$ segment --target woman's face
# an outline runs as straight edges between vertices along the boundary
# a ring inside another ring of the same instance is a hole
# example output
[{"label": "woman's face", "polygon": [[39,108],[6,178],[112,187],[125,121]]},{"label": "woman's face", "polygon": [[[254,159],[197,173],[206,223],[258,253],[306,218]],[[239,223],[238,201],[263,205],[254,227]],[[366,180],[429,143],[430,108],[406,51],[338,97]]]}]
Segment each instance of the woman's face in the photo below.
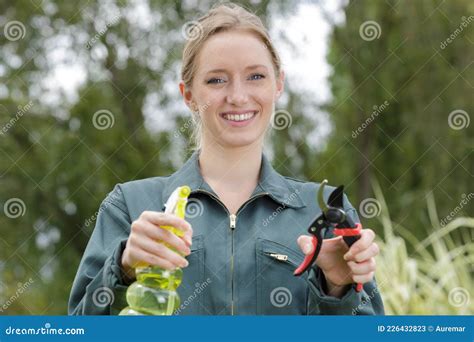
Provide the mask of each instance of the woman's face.
[{"label": "woman's face", "polygon": [[180,90],[189,108],[194,111],[198,110],[201,117],[203,144],[218,144],[224,147],[236,147],[249,145],[258,141],[262,141],[274,109],[275,102],[283,91],[284,73],[281,71],[280,78],[276,77],[270,54],[265,45],[254,34],[244,31],[230,31],[219,33],[211,37],[206,41],[197,57],[197,70],[190,89],[185,89],[184,84],[180,83]]}]

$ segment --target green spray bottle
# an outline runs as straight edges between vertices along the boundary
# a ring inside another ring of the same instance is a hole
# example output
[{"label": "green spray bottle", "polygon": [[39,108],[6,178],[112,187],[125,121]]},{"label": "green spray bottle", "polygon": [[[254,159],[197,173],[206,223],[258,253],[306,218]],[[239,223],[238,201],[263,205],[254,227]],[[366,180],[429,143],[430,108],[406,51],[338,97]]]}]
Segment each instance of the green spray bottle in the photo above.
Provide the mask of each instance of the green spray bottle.
[{"label": "green spray bottle", "polygon": [[[135,270],[137,280],[127,288],[126,298],[128,306],[121,311],[118,315],[172,315],[175,310],[180,307],[180,299],[176,291],[182,280],[182,271],[179,267],[174,270],[167,270],[156,266],[146,265],[140,265]],[[191,190],[188,186],[179,186],[171,195],[165,205],[165,213],[171,213],[183,219],[184,219],[187,200]],[[170,231],[181,238],[184,234],[181,230],[170,226],[161,226],[161,228],[166,229]],[[177,252],[175,249],[166,244],[165,245]]]}]

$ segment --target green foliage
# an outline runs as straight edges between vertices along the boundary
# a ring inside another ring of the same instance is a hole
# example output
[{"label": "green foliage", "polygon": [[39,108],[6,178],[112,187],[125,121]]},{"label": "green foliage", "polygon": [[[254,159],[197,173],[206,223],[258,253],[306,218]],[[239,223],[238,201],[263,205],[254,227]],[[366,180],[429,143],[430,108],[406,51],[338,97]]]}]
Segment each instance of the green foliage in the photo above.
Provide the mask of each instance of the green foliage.
[{"label": "green foliage", "polygon": [[[184,24],[207,11],[216,1],[199,1],[197,7],[187,6],[184,1],[150,1],[151,25],[129,19],[129,1],[75,3],[74,1],[0,1],[0,28],[13,19],[23,23],[26,29],[24,38],[12,42],[0,36],[0,94],[7,93],[0,101],[0,128],[14,122],[5,134],[0,134],[0,207],[4,207],[10,199],[19,198],[20,214],[15,218],[0,214],[0,305],[8,304],[7,314],[65,314],[70,288],[80,259],[93,227],[88,221],[94,218],[101,202],[117,183],[159,175],[169,175],[189,154],[189,113],[178,106],[177,77],[184,40],[180,31]],[[390,283],[380,283],[390,313],[416,313],[421,307],[441,313],[463,313],[446,302],[446,294],[456,285],[472,292],[472,250],[472,244],[457,226],[472,227],[472,221],[466,218],[454,220],[442,229],[425,212],[425,195],[434,193],[441,217],[448,215],[462,201],[462,194],[470,194],[474,169],[472,124],[463,130],[452,130],[448,124],[448,114],[461,108],[472,116],[472,88],[473,22],[444,49],[439,46],[474,9],[472,1],[396,1],[352,1],[345,10],[346,23],[334,29],[328,58],[333,67],[331,82],[334,98],[327,106],[334,130],[325,149],[315,150],[306,140],[316,128],[311,118],[301,114],[318,110],[314,103],[306,107],[311,94],[299,94],[287,85],[287,111],[293,115],[290,129],[274,132],[269,146],[277,170],[284,174],[314,181],[328,178],[332,184],[345,184],[353,205],[372,195],[370,182],[375,175],[379,179],[394,221],[399,223],[392,231],[386,217],[381,228],[376,219],[365,222],[383,236],[379,271],[397,275],[404,292],[399,294]],[[50,51],[60,51],[62,46],[67,46],[66,62],[81,64],[84,81],[76,99],[63,92],[56,102],[44,101],[49,91],[43,81],[59,61],[50,58]],[[296,7],[293,1],[236,1],[257,12],[264,22],[271,25],[271,13],[291,14]],[[146,128],[143,108],[154,95],[158,100],[151,105],[167,112],[156,132]],[[370,41],[361,40],[359,28],[366,20],[375,20],[381,27],[381,38]],[[361,134],[352,139],[352,132],[370,116],[375,105],[379,106],[386,101],[390,103]],[[99,129],[93,115],[104,110],[112,114],[109,129]],[[474,213],[474,200],[463,206],[459,216]],[[430,307],[428,286],[433,287],[438,311]],[[175,85],[175,93],[166,90],[170,83]],[[409,226],[410,235],[400,227]],[[428,232],[433,239],[424,241]],[[61,42],[52,39],[62,36]]]},{"label": "green foliage", "polygon": [[[377,277],[380,292],[382,296],[387,314],[398,315],[410,314],[421,315],[442,315],[453,314],[472,315],[474,311],[474,302],[471,298],[474,288],[473,276],[474,272],[474,244],[472,244],[472,235],[474,228],[474,218],[458,217],[441,228],[437,215],[433,195],[429,196],[427,202],[433,231],[423,240],[419,240],[412,232],[413,228],[410,223],[406,225],[400,225],[391,220],[381,189],[377,184],[375,190],[377,199],[381,204],[381,211],[378,219],[384,231],[385,238],[378,241],[381,252],[377,259],[378,270]],[[454,231],[458,231],[462,237],[462,245],[457,245],[450,234]]]}]

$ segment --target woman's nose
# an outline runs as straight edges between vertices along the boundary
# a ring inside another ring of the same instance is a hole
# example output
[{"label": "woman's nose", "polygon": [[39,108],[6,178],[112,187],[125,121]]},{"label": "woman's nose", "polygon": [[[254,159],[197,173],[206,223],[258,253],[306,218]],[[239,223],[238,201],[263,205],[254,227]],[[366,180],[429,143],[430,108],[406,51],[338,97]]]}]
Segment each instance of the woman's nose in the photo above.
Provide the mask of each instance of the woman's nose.
[{"label": "woman's nose", "polygon": [[245,86],[245,85],[240,82],[241,81],[235,81],[229,89],[229,93],[227,96],[227,102],[234,105],[242,105],[247,103],[248,101],[248,91]]}]

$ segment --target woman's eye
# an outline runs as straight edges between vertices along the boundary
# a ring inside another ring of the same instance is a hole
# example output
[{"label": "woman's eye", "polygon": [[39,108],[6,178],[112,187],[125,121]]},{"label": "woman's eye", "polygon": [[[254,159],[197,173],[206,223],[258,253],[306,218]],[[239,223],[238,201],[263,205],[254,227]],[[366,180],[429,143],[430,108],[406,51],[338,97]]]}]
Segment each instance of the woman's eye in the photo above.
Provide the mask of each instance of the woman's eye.
[{"label": "woman's eye", "polygon": [[213,78],[209,80],[208,79],[207,84],[214,84],[223,83],[224,81],[223,79],[219,78]]},{"label": "woman's eye", "polygon": [[266,77],[262,74],[255,74],[251,76],[251,79],[253,79],[257,80],[265,78]]}]

